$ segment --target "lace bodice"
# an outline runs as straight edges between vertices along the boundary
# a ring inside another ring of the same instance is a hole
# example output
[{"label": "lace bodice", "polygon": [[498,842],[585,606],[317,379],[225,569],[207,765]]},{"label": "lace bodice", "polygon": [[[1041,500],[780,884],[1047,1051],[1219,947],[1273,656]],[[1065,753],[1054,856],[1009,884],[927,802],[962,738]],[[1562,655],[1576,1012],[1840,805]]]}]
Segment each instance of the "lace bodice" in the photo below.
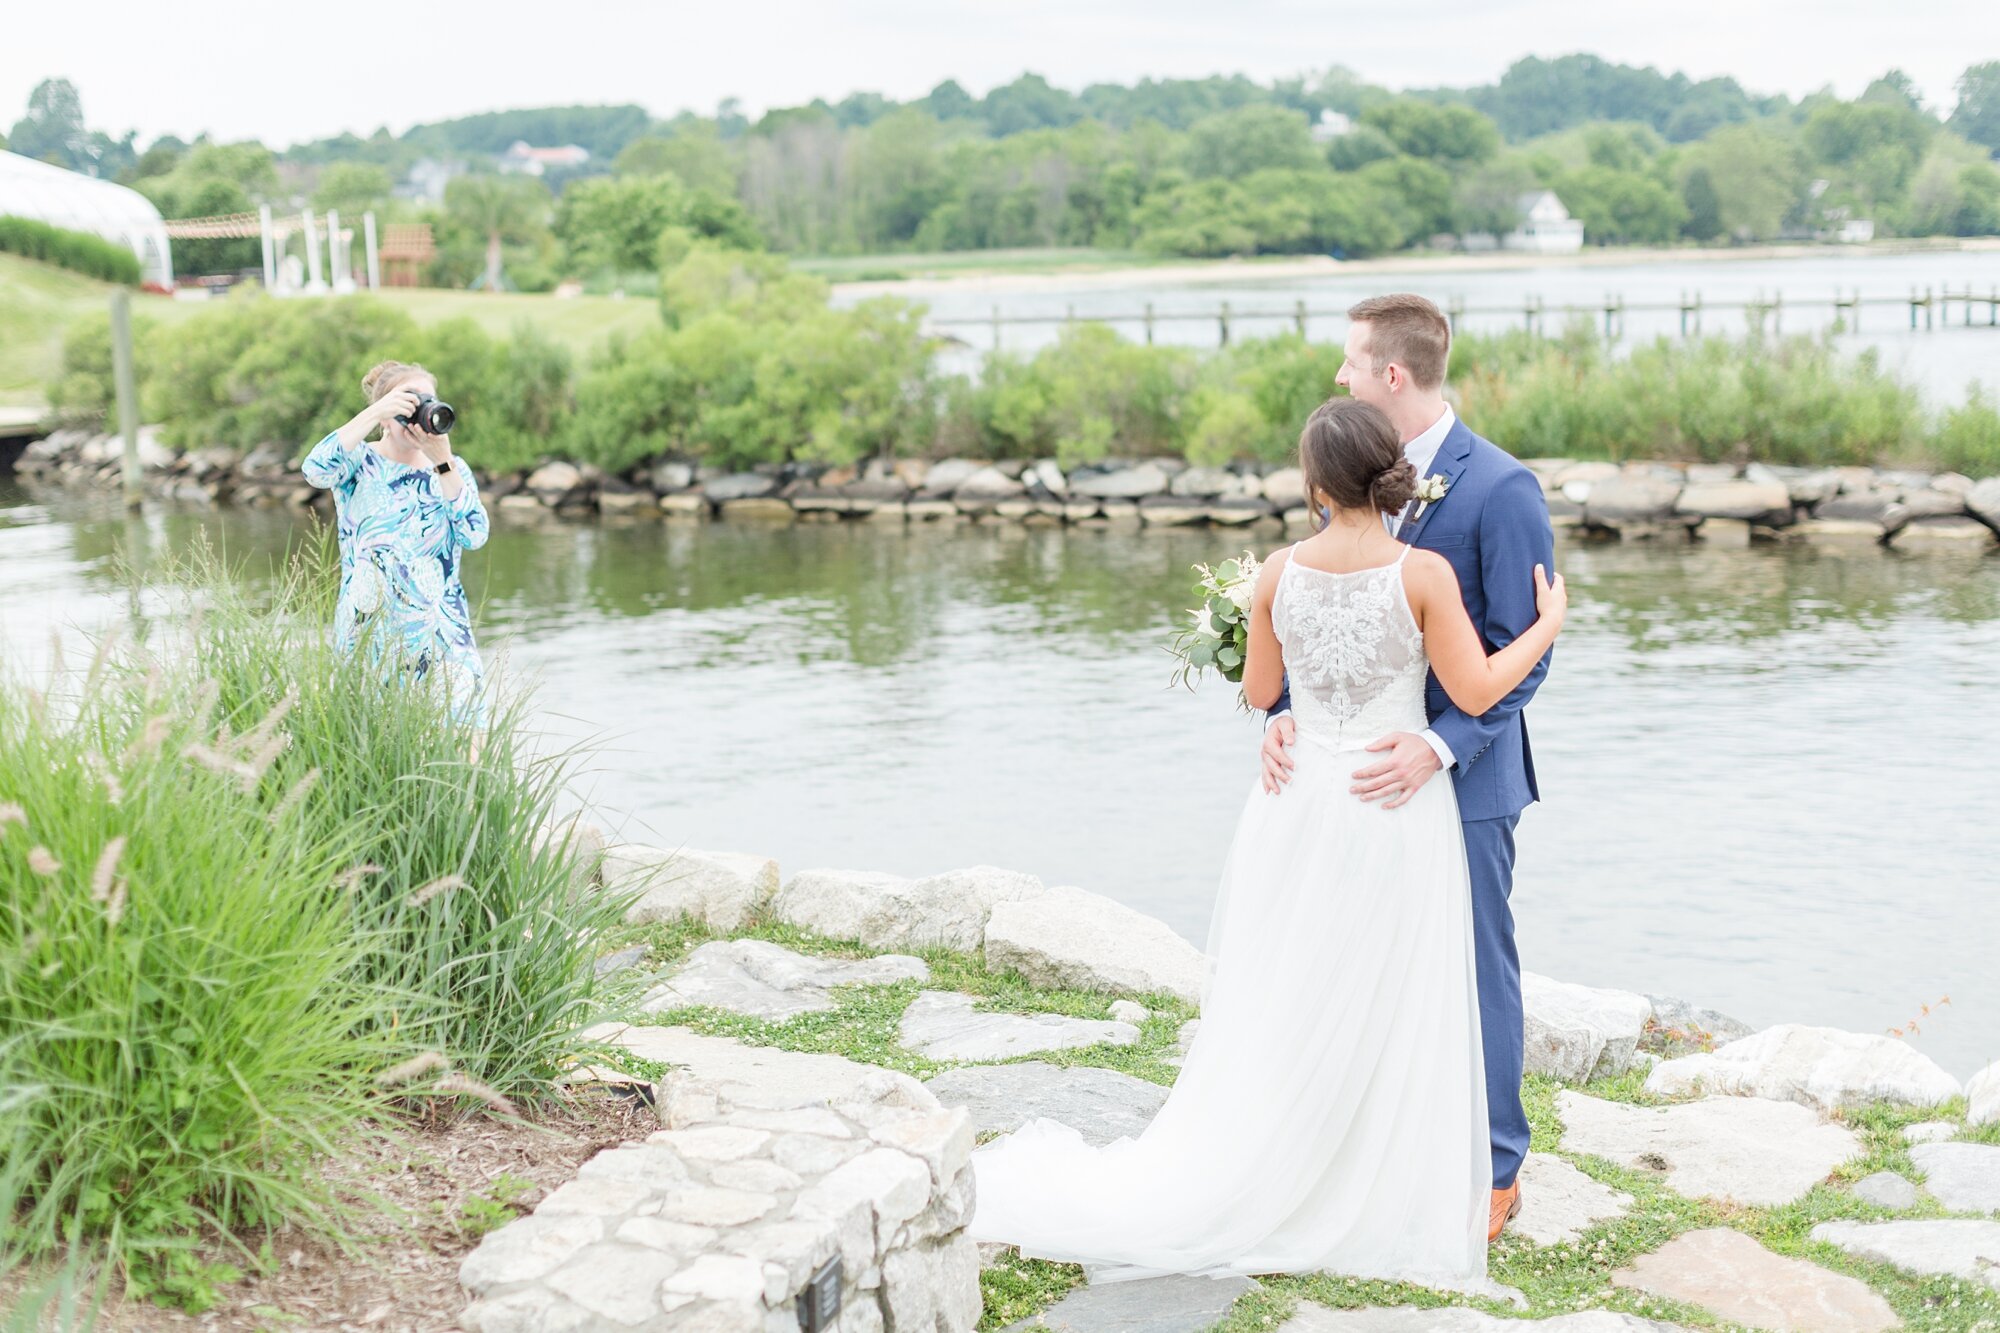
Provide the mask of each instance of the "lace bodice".
[{"label": "lace bodice", "polygon": [[1390,565],[1346,573],[1331,573],[1287,559],[1273,603],[1273,621],[1289,677],[1292,707],[1299,735],[1336,749],[1360,749],[1392,731],[1422,732],[1427,724],[1424,701],[1427,667],[1422,634],[1415,621],[1401,579],[1408,548]]}]

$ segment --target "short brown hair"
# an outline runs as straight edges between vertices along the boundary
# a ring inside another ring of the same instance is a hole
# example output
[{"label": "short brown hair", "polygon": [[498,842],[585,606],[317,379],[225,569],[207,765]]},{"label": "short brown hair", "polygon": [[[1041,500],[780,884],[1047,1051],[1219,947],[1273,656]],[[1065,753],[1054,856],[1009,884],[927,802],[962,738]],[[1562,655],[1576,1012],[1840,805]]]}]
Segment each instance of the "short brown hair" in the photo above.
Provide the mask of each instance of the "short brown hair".
[{"label": "short brown hair", "polygon": [[1322,494],[1338,509],[1373,509],[1392,514],[1399,513],[1414,495],[1418,477],[1408,461],[1398,435],[1385,413],[1355,398],[1341,396],[1325,401],[1310,417],[1300,438],[1300,463],[1308,500],[1316,510]]},{"label": "short brown hair", "polygon": [[1346,311],[1350,321],[1369,323],[1368,350],[1380,366],[1393,362],[1403,366],[1418,389],[1433,390],[1444,385],[1452,335],[1448,319],[1433,302],[1414,293],[1395,293],[1363,300]]}]

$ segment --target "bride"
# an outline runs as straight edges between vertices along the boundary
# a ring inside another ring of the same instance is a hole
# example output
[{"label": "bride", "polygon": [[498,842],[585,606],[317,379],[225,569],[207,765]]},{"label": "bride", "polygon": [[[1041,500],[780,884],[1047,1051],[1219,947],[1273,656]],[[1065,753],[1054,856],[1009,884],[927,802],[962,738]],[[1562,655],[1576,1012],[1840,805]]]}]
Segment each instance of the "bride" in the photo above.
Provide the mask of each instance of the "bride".
[{"label": "bride", "polygon": [[1358,751],[1388,732],[1424,730],[1427,670],[1467,714],[1483,713],[1523,680],[1557,637],[1567,604],[1563,579],[1534,570],[1539,620],[1513,643],[1488,658],[1445,558],[1400,544],[1383,523],[1412,500],[1417,478],[1388,419],[1373,407],[1344,397],[1319,407],[1301,435],[1300,456],[1308,497],[1328,517],[1316,535],[1270,557],[1256,582],[1244,690],[1253,707],[1270,707],[1289,672],[1298,738],[1295,779],[1275,795],[1253,788],[1227,858],[1212,924],[1202,1022],[1170,1097],[1141,1136],[1093,1149],[1072,1129],[1043,1118],[976,1152],[976,1239],[1016,1244],[1025,1255],[1099,1265],[1098,1282],[1173,1273],[1214,1275],[1317,1271],[1456,1287],[1485,1277],[1491,1170],[1465,854],[1452,783],[1427,783],[1400,809],[1362,801],[1349,790]]}]

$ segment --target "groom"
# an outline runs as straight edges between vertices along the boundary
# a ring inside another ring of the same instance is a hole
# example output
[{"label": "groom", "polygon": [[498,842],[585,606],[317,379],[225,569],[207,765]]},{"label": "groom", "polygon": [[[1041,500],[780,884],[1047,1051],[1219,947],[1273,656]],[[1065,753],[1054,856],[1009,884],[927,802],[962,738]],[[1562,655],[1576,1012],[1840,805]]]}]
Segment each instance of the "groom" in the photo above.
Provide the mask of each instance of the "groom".
[{"label": "groom", "polygon": [[[1537,619],[1533,572],[1537,563],[1554,570],[1552,528],[1539,483],[1529,470],[1460,422],[1442,395],[1451,335],[1448,321],[1433,303],[1415,294],[1394,294],[1364,300],[1347,311],[1351,322],[1337,384],[1387,414],[1420,478],[1441,479],[1444,495],[1426,504],[1416,500],[1388,524],[1399,540],[1446,557],[1457,575],[1468,612],[1489,652],[1506,646]],[[1391,809],[1401,805],[1441,769],[1453,773],[1471,879],[1477,978],[1492,1148],[1491,1241],[1520,1209],[1519,1173],[1531,1134],[1520,1094],[1525,1044],[1520,972],[1509,902],[1515,856],[1514,832],[1522,809],[1539,798],[1522,712],[1548,670],[1546,655],[1519,687],[1482,716],[1470,717],[1452,705],[1434,675],[1427,684],[1428,731],[1387,735],[1368,747],[1381,761],[1357,771],[1352,792]],[[1287,687],[1272,710],[1263,746],[1264,786],[1274,793],[1289,779],[1294,728]]]}]

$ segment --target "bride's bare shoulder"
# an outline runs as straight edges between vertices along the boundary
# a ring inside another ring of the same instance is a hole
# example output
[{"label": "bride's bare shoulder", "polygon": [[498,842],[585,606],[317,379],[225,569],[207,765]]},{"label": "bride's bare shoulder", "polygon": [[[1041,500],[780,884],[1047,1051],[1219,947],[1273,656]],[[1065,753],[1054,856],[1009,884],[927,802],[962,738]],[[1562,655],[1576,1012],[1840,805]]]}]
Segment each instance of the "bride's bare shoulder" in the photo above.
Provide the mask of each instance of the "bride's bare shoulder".
[{"label": "bride's bare shoulder", "polygon": [[1297,545],[1293,544],[1273,550],[1260,564],[1256,586],[1260,589],[1273,586],[1277,578]]}]

